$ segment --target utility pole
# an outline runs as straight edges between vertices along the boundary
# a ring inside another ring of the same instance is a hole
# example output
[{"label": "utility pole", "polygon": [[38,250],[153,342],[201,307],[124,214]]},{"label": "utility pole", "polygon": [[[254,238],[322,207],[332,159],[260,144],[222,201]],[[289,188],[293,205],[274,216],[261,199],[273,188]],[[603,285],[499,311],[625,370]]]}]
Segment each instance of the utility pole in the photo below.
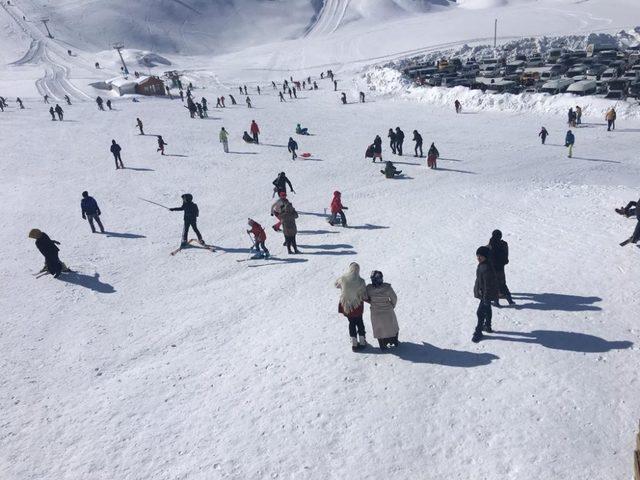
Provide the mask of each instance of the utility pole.
[{"label": "utility pole", "polygon": [[51,21],[48,19],[42,19],[41,21],[44,25],[47,32],[49,38],[53,39],[54,38],[50,32],[48,28],[47,22]]},{"label": "utility pole", "polygon": [[113,48],[118,52],[123,68],[123,70],[125,74],[129,74],[126,64],[122,55],[121,50],[125,48],[123,43],[117,43],[113,45]]},{"label": "utility pole", "polygon": [[499,20],[495,19],[494,24],[494,48],[496,48],[497,44],[497,25],[498,21]]}]

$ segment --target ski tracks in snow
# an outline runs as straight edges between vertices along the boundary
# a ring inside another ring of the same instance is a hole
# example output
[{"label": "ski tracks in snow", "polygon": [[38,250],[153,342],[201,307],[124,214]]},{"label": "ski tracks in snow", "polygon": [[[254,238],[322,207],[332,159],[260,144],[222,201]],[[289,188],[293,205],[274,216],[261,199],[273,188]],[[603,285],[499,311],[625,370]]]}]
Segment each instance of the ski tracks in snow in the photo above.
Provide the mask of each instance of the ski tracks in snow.
[{"label": "ski tracks in snow", "polygon": [[310,27],[305,36],[309,37],[325,35],[333,33],[339,28],[343,21],[350,3],[350,0],[325,0],[315,23]]}]

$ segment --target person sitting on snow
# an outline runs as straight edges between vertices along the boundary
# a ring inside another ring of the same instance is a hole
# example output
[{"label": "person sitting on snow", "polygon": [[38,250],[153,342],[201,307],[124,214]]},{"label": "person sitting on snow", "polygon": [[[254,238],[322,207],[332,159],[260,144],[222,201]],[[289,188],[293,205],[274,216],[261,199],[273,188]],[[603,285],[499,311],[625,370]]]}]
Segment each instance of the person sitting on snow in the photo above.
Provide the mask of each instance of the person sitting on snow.
[{"label": "person sitting on snow", "polygon": [[247,131],[244,131],[243,138],[243,140],[247,143],[255,143],[254,139],[249,135]]},{"label": "person sitting on snow", "polygon": [[301,124],[298,123],[296,127],[296,134],[303,135],[309,135],[308,130],[308,128],[303,128],[302,129]]},{"label": "person sitting on snow", "polygon": [[391,161],[387,161],[384,170],[380,170],[380,172],[384,174],[386,178],[393,178],[396,176],[401,174],[402,172],[401,170],[397,170],[396,168]]}]

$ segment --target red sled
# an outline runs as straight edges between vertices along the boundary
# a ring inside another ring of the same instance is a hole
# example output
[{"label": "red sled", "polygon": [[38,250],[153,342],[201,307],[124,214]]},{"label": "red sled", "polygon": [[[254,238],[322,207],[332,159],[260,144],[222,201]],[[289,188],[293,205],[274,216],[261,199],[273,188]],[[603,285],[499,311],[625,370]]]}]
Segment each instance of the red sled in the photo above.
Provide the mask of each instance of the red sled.
[{"label": "red sled", "polygon": [[311,153],[305,152],[306,153],[301,153],[300,156],[304,158],[308,158],[311,157]]}]

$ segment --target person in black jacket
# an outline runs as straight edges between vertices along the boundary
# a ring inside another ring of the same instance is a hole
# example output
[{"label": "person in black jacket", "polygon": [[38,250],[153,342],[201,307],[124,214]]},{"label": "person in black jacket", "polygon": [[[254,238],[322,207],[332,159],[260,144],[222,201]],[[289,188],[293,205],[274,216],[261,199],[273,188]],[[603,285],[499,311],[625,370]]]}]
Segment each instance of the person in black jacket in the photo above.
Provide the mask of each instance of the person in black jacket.
[{"label": "person in black jacket", "polygon": [[[413,130],[413,140],[415,143],[415,147],[414,149],[415,155],[413,156],[418,157],[423,157],[423,151],[422,147],[423,143],[423,139],[422,137],[417,130]],[[420,152],[418,156],[418,151]]]},{"label": "person in black jacket", "polygon": [[45,233],[37,229],[32,229],[29,233],[29,238],[35,239],[36,246],[45,259],[45,266],[42,271],[47,271],[55,277],[53,278],[58,278],[62,271],[68,271],[68,269],[59,258],[59,249],[57,246],[60,242],[53,240]]},{"label": "person in black jacket", "polygon": [[[512,298],[510,291],[506,283],[505,271],[505,267],[509,262],[509,254],[508,243],[502,239],[502,232],[499,230],[493,230],[488,246],[491,251],[490,262],[495,271],[498,284],[499,294],[505,297],[510,305],[514,305],[515,303]],[[500,307],[499,300],[496,300],[494,304],[496,307]]]},{"label": "person in black jacket", "polygon": [[121,147],[117,144],[115,140],[112,140],[112,144],[110,148],[110,150],[114,157],[116,166],[116,169],[122,168],[124,169],[123,163],[122,162],[120,153],[121,151]]},{"label": "person in black jacket", "polygon": [[377,157],[378,158],[382,161],[382,141],[380,136],[376,135],[374,139],[373,146],[373,163],[375,163]]},{"label": "person in black jacket", "polygon": [[474,297],[480,300],[477,312],[477,325],[472,340],[476,344],[482,339],[483,331],[493,333],[491,322],[492,318],[491,302],[498,299],[498,284],[495,272],[489,260],[492,251],[487,246],[482,246],[477,249],[476,253],[478,264],[474,289]]},{"label": "person in black jacket", "polygon": [[390,143],[390,147],[392,151],[393,154],[396,154],[396,134],[392,127],[390,128],[388,132],[388,136]]},{"label": "person in black jacket", "polygon": [[296,193],[295,192],[290,181],[286,176],[285,172],[280,172],[278,176],[272,183],[274,186],[274,190],[278,195],[282,192],[286,193],[286,186],[288,185],[292,193]]},{"label": "person in black jacket", "polygon": [[171,211],[184,211],[184,222],[181,247],[187,245],[189,228],[191,227],[196,234],[200,244],[204,245],[204,241],[200,232],[197,227],[197,218],[199,215],[198,205],[193,202],[193,196],[188,193],[181,195],[183,202],[181,207],[170,208]]},{"label": "person in black jacket", "polygon": [[401,127],[397,127],[396,130],[396,150],[398,155],[401,156],[403,155],[403,151],[402,149],[405,136],[404,132],[399,128]]},{"label": "person in black jacket", "polygon": [[628,218],[634,216],[637,218],[638,222],[631,237],[630,237],[619,245],[624,246],[630,243],[637,243],[640,239],[640,199],[637,201],[630,201],[625,207],[614,209],[617,213],[624,216]]},{"label": "person in black jacket", "polygon": [[296,141],[291,137],[290,136],[288,143],[288,150],[292,155],[292,160],[296,160],[297,156],[296,150],[298,149],[298,145]]},{"label": "person in black jacket", "polygon": [[56,104],[56,106],[54,110],[58,116],[59,121],[63,121],[63,109],[58,105],[60,104]]},{"label": "person in black jacket", "polygon": [[94,226],[94,220],[98,224],[101,233],[104,233],[104,228],[102,223],[100,219],[101,212],[97,203],[95,199],[89,195],[87,191],[83,191],[82,194],[81,206],[82,216],[83,219],[87,219],[93,233],[97,233]]}]

